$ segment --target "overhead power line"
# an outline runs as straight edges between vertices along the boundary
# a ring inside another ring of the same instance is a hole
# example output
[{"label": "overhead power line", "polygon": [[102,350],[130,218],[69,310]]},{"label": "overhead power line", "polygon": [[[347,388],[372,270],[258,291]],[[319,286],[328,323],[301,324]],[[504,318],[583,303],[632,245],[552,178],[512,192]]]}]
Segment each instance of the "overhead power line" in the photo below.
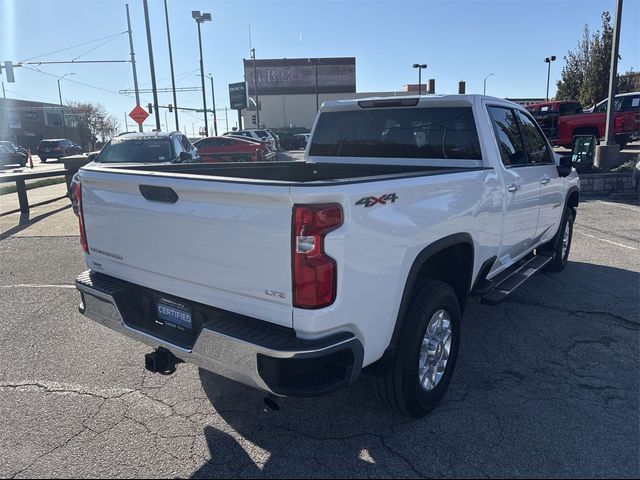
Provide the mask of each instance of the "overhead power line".
[{"label": "overhead power line", "polygon": [[24,63],[29,62],[36,59],[48,56],[73,49],[108,39],[114,39],[123,34],[128,32],[127,31],[114,34],[86,42],[81,43],[70,47],[68,47],[50,52],[29,58],[25,59],[18,63]]}]

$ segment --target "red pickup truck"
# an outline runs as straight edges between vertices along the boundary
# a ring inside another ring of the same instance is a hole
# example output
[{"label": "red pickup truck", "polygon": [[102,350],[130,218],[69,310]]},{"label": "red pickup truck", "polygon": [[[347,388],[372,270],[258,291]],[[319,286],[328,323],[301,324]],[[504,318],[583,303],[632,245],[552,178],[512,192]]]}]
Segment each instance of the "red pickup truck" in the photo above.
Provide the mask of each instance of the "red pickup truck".
[{"label": "red pickup truck", "polygon": [[558,127],[560,117],[571,115],[579,114],[583,113],[583,107],[578,101],[549,101],[540,103],[527,105],[525,108],[530,112],[540,127],[547,138],[552,141],[558,138]]},{"label": "red pickup truck", "polygon": [[[550,139],[554,144],[569,148],[573,146],[573,138],[577,135],[593,135],[598,139],[604,138],[606,129],[606,122],[607,100],[605,99],[597,104],[591,111],[575,115],[560,116],[558,120],[557,137]],[[615,109],[614,130],[616,141],[622,148],[630,141],[640,138],[640,92],[616,95],[614,102]]]}]

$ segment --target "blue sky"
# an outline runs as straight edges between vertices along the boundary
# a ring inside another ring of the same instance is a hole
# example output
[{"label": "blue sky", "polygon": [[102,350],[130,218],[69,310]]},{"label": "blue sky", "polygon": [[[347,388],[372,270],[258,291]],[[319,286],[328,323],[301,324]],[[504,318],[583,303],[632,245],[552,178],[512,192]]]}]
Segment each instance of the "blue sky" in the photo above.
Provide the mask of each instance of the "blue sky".
[{"label": "blue sky", "polygon": [[[224,106],[228,104],[227,84],[242,80],[242,58],[249,56],[248,24],[258,58],[288,58],[322,56],[356,56],[357,91],[396,91],[407,83],[417,83],[417,72],[410,66],[416,62],[429,64],[422,78],[436,78],[437,93],[456,93],[458,80],[466,80],[468,93],[482,93],[483,78],[493,72],[487,83],[487,94],[503,97],[544,97],[547,71],[544,56],[557,55],[551,71],[551,96],[560,74],[566,52],[576,47],[586,22],[592,30],[599,29],[601,12],[608,9],[614,17],[615,0],[409,1],[254,1],[168,0],[177,86],[199,86],[199,60],[196,25],[191,16],[192,9],[212,13],[213,21],[202,26],[205,72],[214,75],[219,127],[224,129]],[[126,33],[90,53],[100,42],[56,53],[51,52],[126,31],[125,2],[130,5],[140,87],[151,87],[142,0],[0,0],[0,60],[69,60],[85,53],[80,59],[129,59],[129,45]],[[44,65],[16,70],[16,83],[4,84],[9,97],[58,103],[57,77],[71,72],[75,73],[61,81],[64,102],[71,100],[101,102],[124,125],[124,116],[135,104],[133,97],[119,94],[118,90],[134,86],[129,63],[90,65]],[[640,0],[624,0],[619,71],[640,70]],[[170,78],[163,1],[149,0],[158,87],[170,87]],[[182,106],[201,108],[200,92],[179,94],[178,103]],[[188,133],[202,125],[200,114],[180,114]],[[171,104],[171,93],[159,95],[160,104]],[[144,94],[141,103],[151,102],[151,94]],[[230,112],[229,127],[236,115]]]}]

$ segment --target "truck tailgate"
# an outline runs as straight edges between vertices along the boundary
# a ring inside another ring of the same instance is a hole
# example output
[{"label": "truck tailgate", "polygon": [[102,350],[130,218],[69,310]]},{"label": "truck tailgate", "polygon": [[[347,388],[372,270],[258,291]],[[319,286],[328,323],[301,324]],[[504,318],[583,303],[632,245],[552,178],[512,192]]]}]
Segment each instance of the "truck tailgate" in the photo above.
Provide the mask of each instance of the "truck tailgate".
[{"label": "truck tailgate", "polygon": [[292,327],[291,262],[291,220],[292,210],[289,187],[222,182],[186,176],[179,178],[160,175],[144,175],[96,169],[83,169],[80,175],[82,187],[82,206],[89,249],[88,268],[175,296],[245,315],[256,317],[286,327]]}]

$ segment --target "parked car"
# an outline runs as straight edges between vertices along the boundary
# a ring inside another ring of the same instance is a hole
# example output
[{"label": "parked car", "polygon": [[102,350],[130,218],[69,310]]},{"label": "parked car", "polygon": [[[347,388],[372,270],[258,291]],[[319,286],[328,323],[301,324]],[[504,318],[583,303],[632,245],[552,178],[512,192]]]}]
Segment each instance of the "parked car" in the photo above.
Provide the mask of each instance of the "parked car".
[{"label": "parked car", "polygon": [[100,163],[192,163],[201,161],[197,150],[191,143],[185,135],[179,132],[146,132],[140,133],[134,132],[124,134],[114,138],[105,145],[94,161]]},{"label": "parked car", "polygon": [[236,136],[241,136],[258,140],[265,141],[269,143],[271,148],[274,152],[278,150],[278,145],[275,137],[272,133],[267,130],[263,129],[246,129],[248,130],[233,131],[224,133],[223,136],[231,135]]},{"label": "parked car", "polygon": [[250,140],[244,137],[228,136],[221,136],[217,137],[208,137],[197,141],[194,145],[197,149],[203,163],[263,161],[270,160],[276,156],[268,147],[266,142]]},{"label": "parked car", "polygon": [[301,134],[297,134],[296,136],[301,138],[302,140],[303,146],[299,148],[306,148],[310,135],[309,133],[303,133]]},{"label": "parked car", "polygon": [[13,149],[9,147],[4,144],[0,144],[0,166],[18,165],[21,167],[25,167],[27,162],[27,155],[19,151]]},{"label": "parked car", "polygon": [[305,145],[304,138],[297,135],[293,135],[287,132],[279,132],[277,133],[281,149],[286,150],[296,150],[304,147]]},{"label": "parked car", "polygon": [[0,141],[0,145],[3,145],[13,151],[21,153],[28,156],[28,151],[26,148],[15,145],[13,142],[7,141]]},{"label": "parked car", "polygon": [[[175,163],[196,163],[201,161],[197,149],[193,146],[186,136],[179,132],[168,132],[140,133],[123,133],[109,141],[101,150],[87,155],[91,162],[102,164]],[[68,193],[74,213],[78,214],[77,192],[79,187],[79,172],[72,177]]]},{"label": "parked car", "polygon": [[[558,119],[557,138],[553,140],[555,144],[572,149],[574,137],[580,135],[592,135],[599,139],[604,138],[606,130],[606,115],[608,102],[606,98],[598,103],[591,111],[575,115],[562,116]],[[616,95],[614,102],[615,114],[613,127],[616,141],[622,149],[629,142],[640,138],[640,91]]]},{"label": "parked car", "polygon": [[468,296],[478,296],[489,306],[504,300],[537,271],[561,271],[567,264],[579,195],[579,180],[569,157],[557,157],[535,121],[523,106],[479,94],[326,101],[320,109],[303,162],[277,162],[267,168],[255,164],[169,165],[105,166],[95,163],[80,170],[80,237],[88,270],[77,277],[76,286],[81,293],[80,312],[95,321],[156,349],[144,358],[147,370],[171,374],[180,359],[277,396],[319,396],[353,383],[364,367],[376,376],[381,396],[393,409],[413,417],[423,417],[441,401],[452,378],[461,339],[461,319]]},{"label": "parked car", "polygon": [[58,160],[62,157],[72,155],[84,153],[81,146],[74,143],[70,140],[66,139],[45,139],[40,142],[37,149],[37,153],[40,159],[41,163],[45,163],[50,158],[54,158]]}]

